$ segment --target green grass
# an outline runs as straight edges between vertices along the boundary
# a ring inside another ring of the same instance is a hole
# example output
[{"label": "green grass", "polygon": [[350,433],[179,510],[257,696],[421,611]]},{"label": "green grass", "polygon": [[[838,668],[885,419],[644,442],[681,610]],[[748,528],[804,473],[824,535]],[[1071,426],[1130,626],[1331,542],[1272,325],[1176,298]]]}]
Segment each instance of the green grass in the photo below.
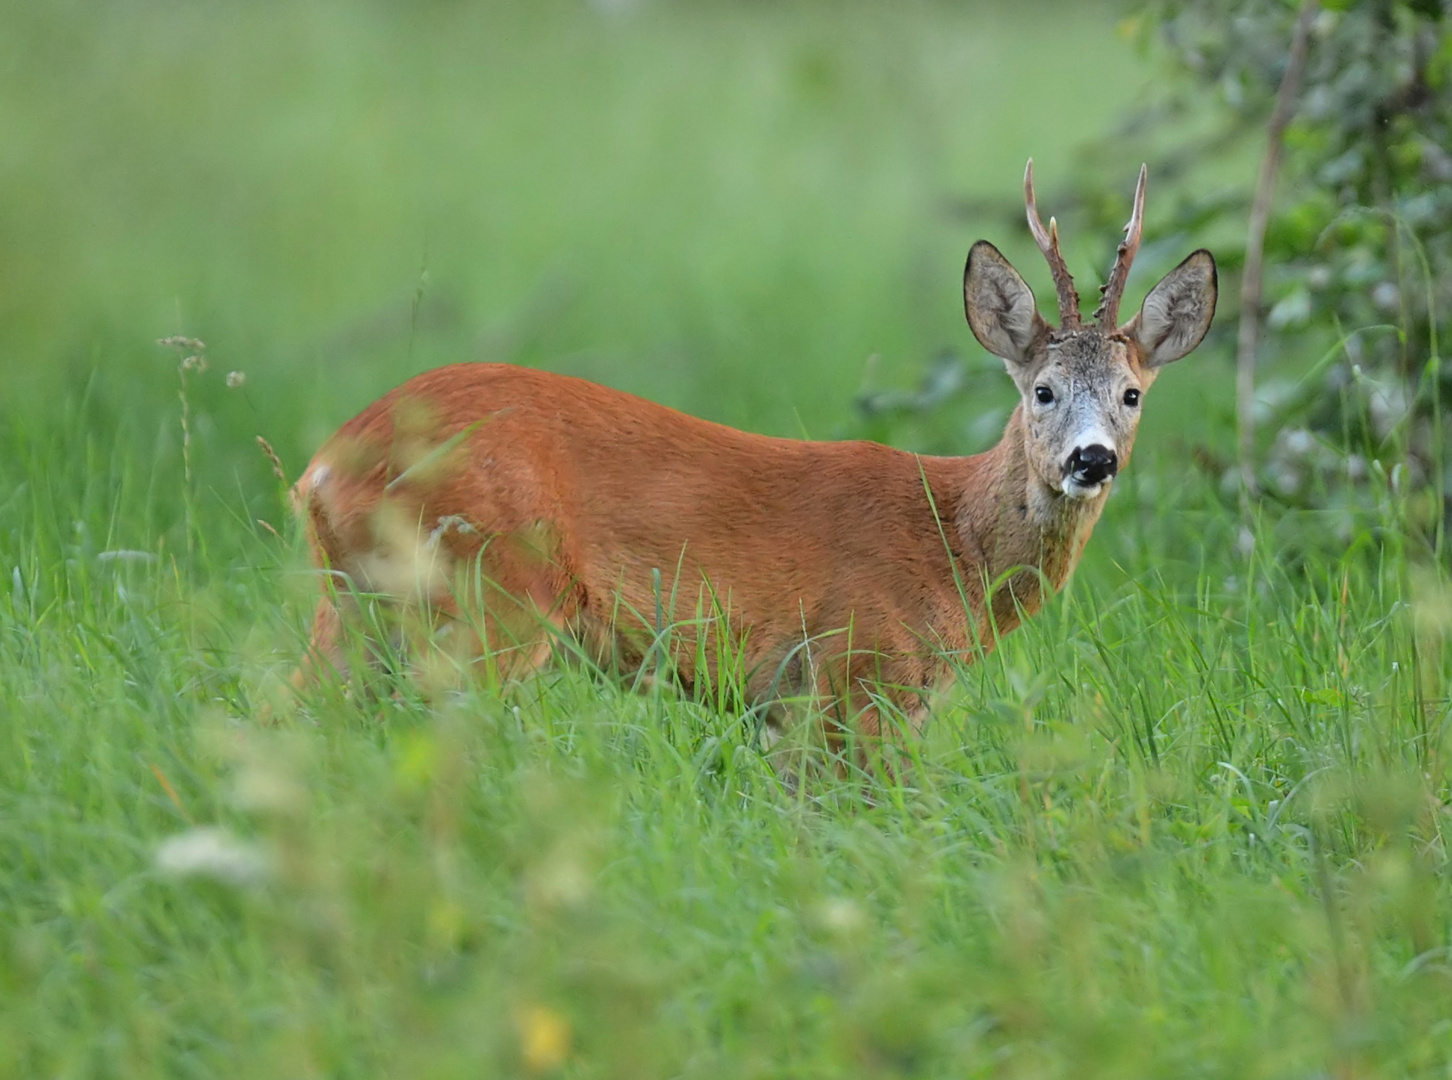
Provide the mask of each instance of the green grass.
[{"label": "green grass", "polygon": [[[912,768],[896,779],[783,787],[737,714],[571,669],[507,691],[477,685],[427,701],[407,678],[367,701],[324,688],[295,706],[279,688],[300,652],[314,586],[256,434],[273,441],[293,475],[328,431],[409,372],[458,358],[501,359],[587,375],[726,422],[780,434],[857,432],[856,391],[912,384],[944,344],[969,350],[956,290],[966,246],[988,234],[1041,286],[1048,279],[1013,222],[952,210],[965,199],[1012,194],[1030,152],[1047,191],[1073,167],[1076,138],[1103,129],[1149,76],[1098,7],[652,4],[613,14],[567,5],[15,5],[0,41],[0,915],[0,1076],[1187,1077],[1446,1076],[1452,1067],[1452,892],[1447,879],[1452,587],[1403,526],[1417,508],[1388,488],[1341,544],[1342,519],[1265,509],[1252,551],[1189,449],[1231,447],[1229,355],[1215,341],[1165,375],[1150,396],[1139,448],[1070,588],[940,701]],[[1007,401],[1007,379],[925,421],[883,422],[895,442],[982,448],[978,420]],[[188,375],[191,483],[184,478],[176,354],[152,342],[178,331],[206,339],[209,370]],[[223,860],[210,872],[169,872],[177,836],[214,844]],[[1068,236],[1071,262],[1087,282],[1114,238]]]}]

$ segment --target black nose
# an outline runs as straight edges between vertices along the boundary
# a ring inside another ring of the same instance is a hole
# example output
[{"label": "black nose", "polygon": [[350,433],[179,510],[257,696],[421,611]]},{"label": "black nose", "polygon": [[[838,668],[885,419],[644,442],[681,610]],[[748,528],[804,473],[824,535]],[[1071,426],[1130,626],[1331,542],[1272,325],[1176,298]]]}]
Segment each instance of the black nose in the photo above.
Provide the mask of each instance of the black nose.
[{"label": "black nose", "polygon": [[1088,486],[1097,484],[1116,475],[1118,466],[1116,451],[1099,444],[1093,444],[1087,447],[1075,449],[1070,456],[1066,465],[1066,473],[1079,483]]}]

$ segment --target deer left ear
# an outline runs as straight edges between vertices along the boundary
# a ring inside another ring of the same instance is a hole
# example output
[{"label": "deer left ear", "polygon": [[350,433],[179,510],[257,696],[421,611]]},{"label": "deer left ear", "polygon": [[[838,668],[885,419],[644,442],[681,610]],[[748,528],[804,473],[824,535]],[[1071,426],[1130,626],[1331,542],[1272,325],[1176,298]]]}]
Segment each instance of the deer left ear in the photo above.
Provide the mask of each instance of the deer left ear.
[{"label": "deer left ear", "polygon": [[1146,297],[1138,314],[1120,328],[1120,332],[1138,344],[1143,361],[1148,367],[1156,368],[1182,358],[1198,346],[1210,327],[1215,311],[1218,292],[1217,271],[1214,259],[1208,250],[1201,249],[1194,252],[1159,282]]},{"label": "deer left ear", "polygon": [[1035,343],[1049,328],[1038,312],[1034,295],[1022,278],[996,247],[987,241],[979,240],[970,251],[964,273],[965,313],[973,334],[988,351],[1013,364],[1022,364],[1030,357]]}]

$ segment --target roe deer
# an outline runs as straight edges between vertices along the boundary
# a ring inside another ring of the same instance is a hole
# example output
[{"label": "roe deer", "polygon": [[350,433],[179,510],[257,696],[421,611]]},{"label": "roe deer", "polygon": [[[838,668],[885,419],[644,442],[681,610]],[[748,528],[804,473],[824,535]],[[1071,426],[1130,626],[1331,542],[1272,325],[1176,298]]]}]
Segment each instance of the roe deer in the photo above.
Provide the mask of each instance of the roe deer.
[{"label": "roe deer", "polygon": [[[930,692],[951,674],[953,657],[967,659],[1041,607],[1044,590],[1065,583],[1133,446],[1142,396],[1164,365],[1194,350],[1211,324],[1217,296],[1216,262],[1207,250],[1197,250],[1152,288],[1135,317],[1116,326],[1121,297],[1140,240],[1146,171],[1141,168],[1129,222],[1092,325],[1084,325],[1052,217],[1046,230],[1037,215],[1030,160],[1024,182],[1028,224],[1054,275],[1060,320],[1056,328],[1039,315],[1031,289],[992,243],[978,241],[968,255],[963,288],[968,324],[983,347],[1003,360],[1022,397],[996,447],[971,457],[926,457],[867,442],[804,442],[742,432],[579,379],[497,364],[459,364],[415,376],[346,423],[312,460],[293,491],[318,564],[463,645],[465,661],[488,660],[506,677],[536,669],[562,644],[626,671],[663,661],[682,687],[710,693],[733,673],[748,700],[778,725],[783,701],[802,698],[823,708],[834,731],[879,736],[883,701],[919,724]],[[342,630],[358,614],[355,595],[325,586],[299,683],[325,669],[345,669]],[[679,617],[665,657],[658,620]]]}]

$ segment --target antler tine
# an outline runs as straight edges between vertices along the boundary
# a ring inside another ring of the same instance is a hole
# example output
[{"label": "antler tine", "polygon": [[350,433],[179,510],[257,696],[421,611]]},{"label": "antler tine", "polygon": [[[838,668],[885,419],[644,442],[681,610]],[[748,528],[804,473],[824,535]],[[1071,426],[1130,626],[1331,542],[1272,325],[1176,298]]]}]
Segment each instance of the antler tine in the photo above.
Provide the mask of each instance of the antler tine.
[{"label": "antler tine", "polygon": [[1105,283],[1101,288],[1102,298],[1094,317],[1099,328],[1107,333],[1116,329],[1119,307],[1132,263],[1140,245],[1147,174],[1147,165],[1142,164],[1135,193],[1132,214],[1125,230],[1125,238],[1118,247],[1115,262]]},{"label": "antler tine", "polygon": [[1052,216],[1047,231],[1038,215],[1033,182],[1033,163],[1031,157],[1027,164],[1024,181],[1026,215],[1030,229],[1051,270],[1057,293],[1061,325],[1066,328],[1079,326],[1080,321],[1078,296],[1071,276],[1059,248],[1056,220]]}]

